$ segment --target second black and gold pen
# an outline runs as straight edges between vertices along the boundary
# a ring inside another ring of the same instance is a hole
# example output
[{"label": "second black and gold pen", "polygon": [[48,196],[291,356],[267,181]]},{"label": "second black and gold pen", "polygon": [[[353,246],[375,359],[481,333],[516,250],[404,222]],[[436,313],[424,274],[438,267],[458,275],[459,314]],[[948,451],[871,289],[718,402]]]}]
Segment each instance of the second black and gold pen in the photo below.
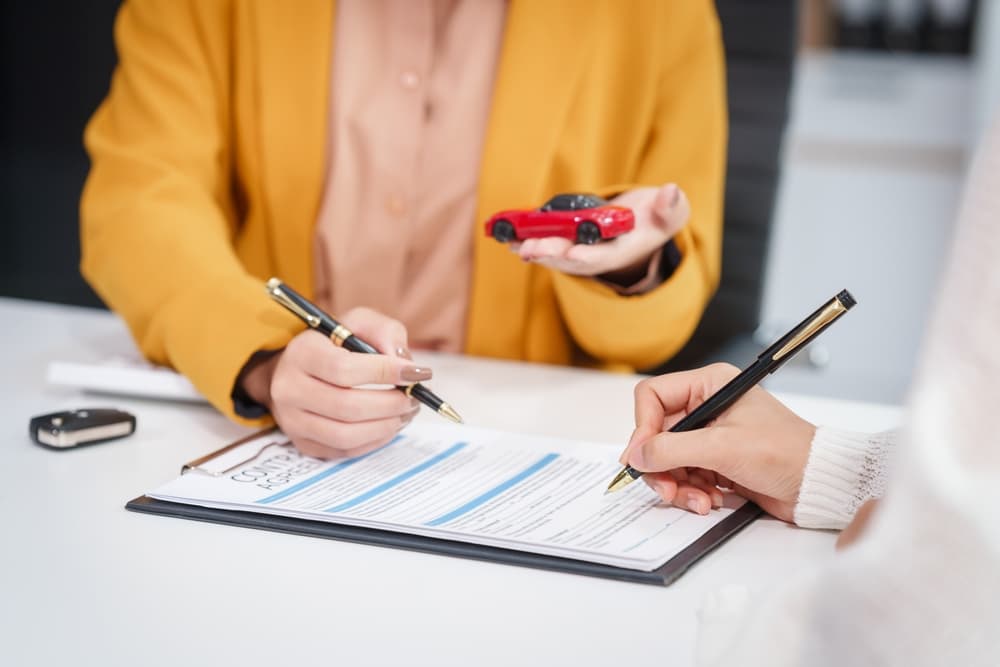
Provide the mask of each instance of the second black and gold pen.
[{"label": "second black and gold pen", "polygon": [[[355,335],[345,326],[277,278],[271,277],[266,284],[266,289],[269,296],[301,319],[310,327],[329,337],[335,344],[353,352],[372,354],[379,354],[378,350]],[[456,423],[464,423],[459,414],[447,403],[421,383],[397,386],[398,389],[432,409],[439,414]]]},{"label": "second black and gold pen", "polygon": [[[702,428],[720,415],[741,397],[766,377],[777,370],[800,350],[856,304],[855,299],[847,290],[843,290],[812,313],[758,356],[755,362],[745,369],[672,427],[670,432],[682,432]],[[613,479],[605,493],[614,493],[641,477],[643,473],[627,464]]]}]

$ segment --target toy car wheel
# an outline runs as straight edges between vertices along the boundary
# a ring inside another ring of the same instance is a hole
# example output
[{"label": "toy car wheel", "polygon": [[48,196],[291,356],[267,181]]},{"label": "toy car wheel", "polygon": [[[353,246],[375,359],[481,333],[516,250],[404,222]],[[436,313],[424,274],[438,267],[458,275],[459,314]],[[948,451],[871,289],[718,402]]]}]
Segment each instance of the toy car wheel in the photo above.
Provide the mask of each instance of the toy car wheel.
[{"label": "toy car wheel", "polygon": [[495,239],[500,242],[505,243],[515,240],[516,236],[513,224],[509,220],[501,219],[495,222],[492,229],[492,234]]},{"label": "toy car wheel", "polygon": [[588,221],[584,221],[578,225],[576,235],[577,243],[586,244],[594,244],[601,240],[600,228],[594,222]]}]

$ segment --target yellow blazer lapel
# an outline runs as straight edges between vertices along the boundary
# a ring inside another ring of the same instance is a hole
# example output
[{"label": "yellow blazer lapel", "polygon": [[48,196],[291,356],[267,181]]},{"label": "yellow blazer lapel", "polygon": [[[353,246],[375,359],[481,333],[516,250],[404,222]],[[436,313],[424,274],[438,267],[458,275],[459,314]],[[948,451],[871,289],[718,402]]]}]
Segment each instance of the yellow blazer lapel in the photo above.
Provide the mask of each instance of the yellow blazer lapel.
[{"label": "yellow blazer lapel", "polygon": [[524,264],[502,245],[484,235],[481,224],[494,212],[506,208],[539,206],[550,193],[546,191],[561,130],[591,49],[601,47],[589,39],[593,24],[589,5],[568,1],[512,0],[508,9],[502,50],[494,88],[491,114],[481,162],[474,251],[474,274],[467,331],[467,351],[473,355],[510,356],[510,350],[521,350],[519,357],[525,358],[526,303],[531,296],[531,276],[541,269]]},{"label": "yellow blazer lapel", "polygon": [[334,9],[332,0],[260,0],[250,5],[255,43],[259,119],[258,123],[262,188],[270,230],[276,230],[271,241],[276,269],[286,281],[308,294],[313,293],[313,232],[322,194],[327,146],[330,70]]}]

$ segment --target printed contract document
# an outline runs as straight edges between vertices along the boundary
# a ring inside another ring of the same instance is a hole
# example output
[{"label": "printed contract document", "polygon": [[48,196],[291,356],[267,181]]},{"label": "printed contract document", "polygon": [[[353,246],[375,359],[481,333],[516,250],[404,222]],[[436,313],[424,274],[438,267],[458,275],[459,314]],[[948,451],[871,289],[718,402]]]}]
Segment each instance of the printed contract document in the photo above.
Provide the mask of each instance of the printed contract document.
[{"label": "printed contract document", "polygon": [[452,425],[411,424],[387,446],[355,459],[324,461],[302,455],[276,430],[231,448],[146,495],[160,500],[219,509],[251,511],[472,543],[646,571],[658,568],[740,507],[744,501],[729,496],[725,506],[704,517],[664,505],[645,484],[634,484],[617,494],[603,495],[608,482],[620,468],[617,446],[522,435]]}]

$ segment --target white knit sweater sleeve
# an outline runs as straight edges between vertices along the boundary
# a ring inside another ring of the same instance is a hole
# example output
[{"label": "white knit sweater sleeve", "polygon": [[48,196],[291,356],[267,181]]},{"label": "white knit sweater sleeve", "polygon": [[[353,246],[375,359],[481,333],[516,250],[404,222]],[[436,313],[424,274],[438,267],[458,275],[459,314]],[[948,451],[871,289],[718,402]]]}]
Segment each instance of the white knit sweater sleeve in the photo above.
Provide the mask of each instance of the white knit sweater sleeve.
[{"label": "white knit sweater sleeve", "polygon": [[868,500],[883,496],[891,458],[897,439],[897,431],[869,434],[819,427],[813,440],[798,499],[794,512],[794,522],[799,526],[809,528],[842,529],[850,522],[860,506]]}]

